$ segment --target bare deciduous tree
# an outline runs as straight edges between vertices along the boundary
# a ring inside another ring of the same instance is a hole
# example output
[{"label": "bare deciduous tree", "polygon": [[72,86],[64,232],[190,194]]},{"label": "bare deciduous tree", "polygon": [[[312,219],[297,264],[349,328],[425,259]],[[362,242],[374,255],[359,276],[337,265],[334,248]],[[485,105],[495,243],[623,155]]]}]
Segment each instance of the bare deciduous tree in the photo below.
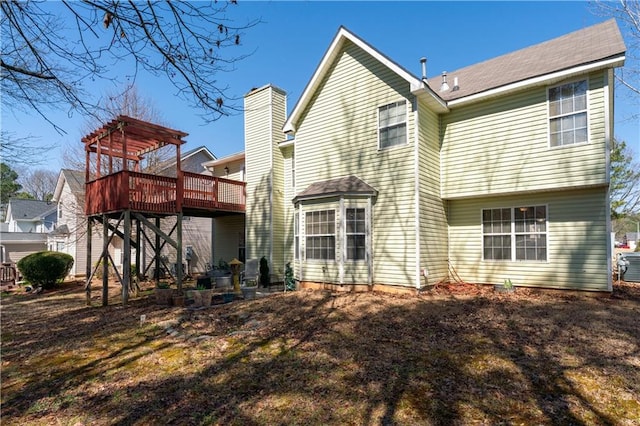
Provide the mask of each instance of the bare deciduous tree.
[{"label": "bare deciduous tree", "polygon": [[[124,115],[141,120],[163,125],[165,121],[151,98],[142,95],[135,84],[126,88],[123,93],[115,92],[107,93],[104,97],[104,105],[99,114],[87,120],[83,127],[82,134],[88,134],[120,115]],[[85,154],[83,145],[78,141],[70,141],[63,153],[63,161],[64,167],[74,170],[85,170]],[[161,150],[150,153],[146,156],[143,167],[146,171],[150,171],[152,166],[159,164],[168,159],[173,152],[169,150]],[[105,163],[103,173],[107,172],[107,167]]]},{"label": "bare deciduous tree", "polygon": [[34,169],[36,170],[29,171],[21,175],[19,181],[22,186],[23,191],[33,196],[35,200],[48,201],[52,199],[56,186],[59,174],[51,170],[41,169]]},{"label": "bare deciduous tree", "polygon": [[[625,66],[616,70],[616,79],[627,92],[628,90],[628,95],[636,104],[640,104],[640,12],[640,3],[636,0],[629,0],[607,1],[598,0],[594,4],[594,13],[603,16],[616,18],[621,24],[622,30],[625,35],[625,43],[627,47]],[[637,120],[640,114],[636,113],[628,118],[631,120]]]},{"label": "bare deciduous tree", "polygon": [[[53,125],[61,133],[65,132],[49,119],[47,113],[49,109],[67,107],[70,112],[77,111],[84,115],[97,117],[104,104],[85,86],[99,78],[134,82],[141,69],[155,76],[166,76],[176,90],[176,95],[185,99],[200,110],[205,120],[211,121],[240,109],[234,103],[236,99],[228,95],[228,88],[215,77],[220,73],[233,71],[235,63],[248,55],[232,50],[241,44],[245,31],[259,22],[254,20],[237,26],[230,17],[230,9],[237,1],[222,2],[152,1],[143,2],[111,0],[97,0],[50,2],[34,0],[22,1],[0,1],[2,35],[1,40],[0,77],[5,104],[35,112]],[[125,76],[114,75],[111,71],[115,65],[129,60],[133,74]]]}]

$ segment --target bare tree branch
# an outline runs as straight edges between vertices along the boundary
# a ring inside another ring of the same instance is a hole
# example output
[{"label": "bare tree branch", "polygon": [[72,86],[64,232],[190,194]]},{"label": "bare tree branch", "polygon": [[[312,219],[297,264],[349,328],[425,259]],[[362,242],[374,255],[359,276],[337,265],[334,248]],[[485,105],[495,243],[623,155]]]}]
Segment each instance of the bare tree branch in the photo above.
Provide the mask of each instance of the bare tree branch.
[{"label": "bare tree branch", "polygon": [[2,161],[13,166],[19,166],[23,165],[28,166],[43,164],[46,160],[45,153],[55,147],[52,145],[40,146],[36,146],[36,138],[32,136],[21,137],[17,137],[14,133],[2,130],[0,138],[0,151],[2,155]]},{"label": "bare tree branch", "polygon": [[[69,113],[78,112],[86,116],[99,117],[103,111],[103,100],[87,89],[99,78],[122,85],[126,79],[132,78],[132,85],[142,69],[155,76],[168,78],[176,90],[176,95],[200,110],[205,121],[213,121],[224,115],[241,112],[240,100],[228,94],[229,88],[215,77],[220,74],[233,71],[235,63],[249,55],[238,52],[245,31],[258,24],[260,20],[253,20],[238,26],[232,25],[230,7],[237,2],[138,1],[96,0],[49,2],[38,0],[19,1],[6,0],[0,2],[2,58],[0,62],[0,79],[6,103],[13,108],[38,114],[51,123],[59,133],[64,132],[48,119],[49,109],[67,108]],[[113,75],[114,65],[125,63],[134,71],[132,75]]]}]

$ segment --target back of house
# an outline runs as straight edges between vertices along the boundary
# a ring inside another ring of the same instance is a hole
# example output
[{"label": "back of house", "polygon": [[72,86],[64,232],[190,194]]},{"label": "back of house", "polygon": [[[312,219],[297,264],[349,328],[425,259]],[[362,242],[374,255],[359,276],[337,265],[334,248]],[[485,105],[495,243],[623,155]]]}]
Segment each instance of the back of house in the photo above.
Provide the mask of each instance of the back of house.
[{"label": "back of house", "polygon": [[253,90],[245,96],[245,161],[247,186],[246,237],[247,258],[266,256],[278,272],[290,261],[302,286],[359,289],[418,289],[451,279],[493,284],[509,280],[516,286],[611,291],[611,272],[608,157],[613,133],[613,70],[624,63],[625,47],[614,19],[556,39],[433,78],[415,76],[347,29],[340,28],[291,113],[286,115],[286,93],[272,84]]}]

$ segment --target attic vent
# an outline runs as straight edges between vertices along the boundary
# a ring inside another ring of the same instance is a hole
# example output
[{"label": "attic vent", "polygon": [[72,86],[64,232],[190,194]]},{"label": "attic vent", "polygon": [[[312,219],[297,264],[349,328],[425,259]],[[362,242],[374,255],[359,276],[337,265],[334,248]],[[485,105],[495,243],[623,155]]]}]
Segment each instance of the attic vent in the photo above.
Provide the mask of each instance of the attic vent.
[{"label": "attic vent", "polygon": [[440,92],[443,92],[449,90],[450,87],[449,86],[446,80],[447,74],[446,70],[445,72],[444,70],[442,73],[442,83],[440,88]]}]

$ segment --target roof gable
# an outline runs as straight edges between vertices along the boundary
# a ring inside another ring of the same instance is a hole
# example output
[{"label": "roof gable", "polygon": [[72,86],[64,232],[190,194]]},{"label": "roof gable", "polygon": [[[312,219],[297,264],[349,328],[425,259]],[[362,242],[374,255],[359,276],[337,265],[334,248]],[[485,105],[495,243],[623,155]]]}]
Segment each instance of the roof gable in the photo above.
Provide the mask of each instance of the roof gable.
[{"label": "roof gable", "polygon": [[62,169],[59,175],[53,198],[54,201],[59,201],[65,184],[68,186],[72,194],[77,197],[80,196],[84,196],[85,173],[86,172],[68,169]]},{"label": "roof gable", "polygon": [[12,219],[16,221],[24,220],[25,221],[31,221],[40,219],[52,213],[52,211],[56,211],[57,205],[55,202],[50,202],[35,200],[10,198],[7,214],[7,219]]},{"label": "roof gable", "polygon": [[[283,129],[285,133],[291,132],[295,132],[298,122],[303,112],[311,100],[314,93],[330,70],[332,65],[342,51],[344,44],[347,40],[354,44],[366,52],[382,64],[408,82],[411,91],[416,91],[424,88],[424,84],[420,78],[416,77],[373,47],[342,26],[341,26],[313,75],[284,125]],[[437,98],[432,92],[429,92],[430,97]]]},{"label": "roof gable", "polygon": [[[565,70],[610,59],[623,57],[626,49],[615,19],[611,20],[535,45],[448,73],[448,83],[451,89],[446,91],[438,91],[442,81],[442,76],[433,77],[428,80],[429,85],[437,91],[438,95],[447,101],[452,101],[501,87]],[[458,79],[458,90],[453,90],[454,78]]]}]

